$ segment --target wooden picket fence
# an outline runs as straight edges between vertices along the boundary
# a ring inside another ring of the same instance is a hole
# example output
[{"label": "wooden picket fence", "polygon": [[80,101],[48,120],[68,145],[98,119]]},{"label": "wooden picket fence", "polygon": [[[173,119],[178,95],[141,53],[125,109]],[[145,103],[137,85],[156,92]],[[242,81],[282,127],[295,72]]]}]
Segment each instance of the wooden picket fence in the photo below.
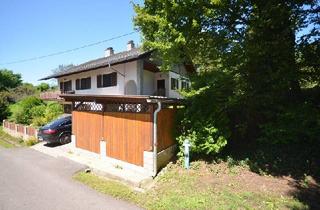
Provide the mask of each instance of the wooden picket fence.
[{"label": "wooden picket fence", "polygon": [[37,138],[37,129],[31,126],[28,126],[20,124],[16,124],[7,120],[3,120],[3,131],[11,135],[12,136],[24,139],[25,140],[29,139],[29,138],[33,137]]}]

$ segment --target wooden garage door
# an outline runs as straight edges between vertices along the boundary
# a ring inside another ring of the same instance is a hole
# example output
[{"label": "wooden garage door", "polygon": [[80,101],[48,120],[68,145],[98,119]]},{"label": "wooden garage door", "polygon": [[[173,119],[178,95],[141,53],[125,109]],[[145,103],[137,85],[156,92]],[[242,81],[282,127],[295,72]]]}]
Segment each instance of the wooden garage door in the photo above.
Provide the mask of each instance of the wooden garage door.
[{"label": "wooden garage door", "polygon": [[143,166],[143,151],[151,151],[152,131],[152,119],[150,113],[132,113],[110,112],[104,112],[104,121],[103,125],[104,129],[104,138],[106,141],[107,152],[107,156],[111,157],[131,163],[137,165]]},{"label": "wooden garage door", "polygon": [[72,114],[72,131],[75,136],[76,134],[76,146],[83,149],[91,151],[91,152],[100,153],[100,142],[102,135],[100,134],[102,134],[101,130],[102,128],[101,124],[102,124],[103,115],[100,113],[87,112],[73,111]]}]

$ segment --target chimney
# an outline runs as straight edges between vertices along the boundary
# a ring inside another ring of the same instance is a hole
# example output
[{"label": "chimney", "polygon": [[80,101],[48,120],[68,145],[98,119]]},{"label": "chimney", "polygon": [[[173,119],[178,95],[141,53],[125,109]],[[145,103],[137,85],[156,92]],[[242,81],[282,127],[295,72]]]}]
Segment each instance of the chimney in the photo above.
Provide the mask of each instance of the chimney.
[{"label": "chimney", "polygon": [[108,57],[114,54],[114,51],[112,47],[108,47],[105,51],[105,57]]},{"label": "chimney", "polygon": [[135,44],[134,44],[133,40],[130,40],[127,44],[127,51],[129,51],[135,48]]}]

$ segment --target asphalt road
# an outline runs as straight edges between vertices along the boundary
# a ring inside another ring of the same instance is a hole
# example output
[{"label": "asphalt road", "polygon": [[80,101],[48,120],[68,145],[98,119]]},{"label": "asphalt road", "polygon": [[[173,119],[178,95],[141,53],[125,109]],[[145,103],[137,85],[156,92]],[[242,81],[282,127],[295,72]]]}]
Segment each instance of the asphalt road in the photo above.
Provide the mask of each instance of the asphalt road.
[{"label": "asphalt road", "polygon": [[114,209],[138,209],[136,206],[99,193],[80,183],[72,179],[72,175],[85,167],[64,158],[54,158],[31,149],[25,148],[4,149],[0,147],[0,210],[58,210],[73,209],[77,210]]}]

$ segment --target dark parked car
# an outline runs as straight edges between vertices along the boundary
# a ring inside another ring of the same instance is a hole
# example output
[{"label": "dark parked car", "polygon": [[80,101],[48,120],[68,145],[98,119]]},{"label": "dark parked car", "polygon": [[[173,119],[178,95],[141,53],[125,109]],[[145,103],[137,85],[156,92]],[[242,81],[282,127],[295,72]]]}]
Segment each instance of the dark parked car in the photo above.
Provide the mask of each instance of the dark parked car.
[{"label": "dark parked car", "polygon": [[72,120],[71,116],[67,116],[55,120],[40,128],[38,132],[38,139],[41,140],[45,141],[49,143],[58,143],[65,144],[71,142],[71,138]]}]

